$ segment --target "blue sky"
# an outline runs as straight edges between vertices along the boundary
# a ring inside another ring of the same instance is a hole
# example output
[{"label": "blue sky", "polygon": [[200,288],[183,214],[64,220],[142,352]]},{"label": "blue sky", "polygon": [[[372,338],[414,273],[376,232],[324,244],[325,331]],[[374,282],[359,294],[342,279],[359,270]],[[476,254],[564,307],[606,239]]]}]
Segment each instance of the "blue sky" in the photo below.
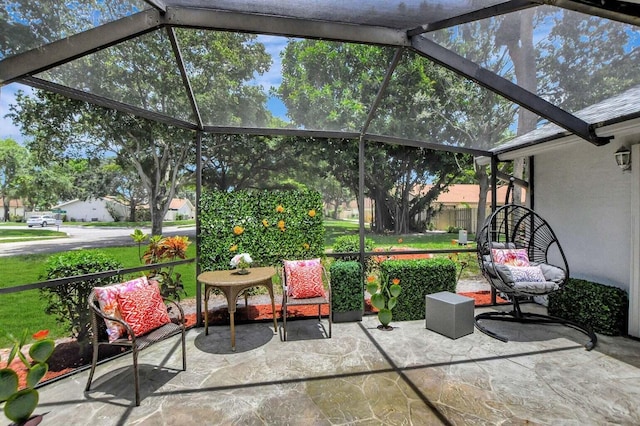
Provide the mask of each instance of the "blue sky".
[{"label": "blue sky", "polygon": [[19,128],[14,126],[10,118],[5,118],[5,115],[9,113],[9,105],[14,102],[16,92],[20,89],[26,92],[31,91],[31,88],[20,84],[15,83],[0,87],[0,139],[11,138],[20,142],[24,139],[20,132]]}]

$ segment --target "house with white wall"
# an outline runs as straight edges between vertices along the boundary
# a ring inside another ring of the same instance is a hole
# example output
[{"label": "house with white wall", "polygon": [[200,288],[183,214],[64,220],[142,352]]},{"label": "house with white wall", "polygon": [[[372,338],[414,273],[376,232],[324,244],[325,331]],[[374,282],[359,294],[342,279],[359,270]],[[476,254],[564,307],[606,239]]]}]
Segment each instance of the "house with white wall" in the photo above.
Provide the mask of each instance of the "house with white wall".
[{"label": "house with white wall", "polygon": [[64,215],[66,216],[67,221],[92,222],[115,222],[114,215],[119,221],[123,221],[127,219],[129,214],[129,208],[112,197],[101,197],[84,200],[75,199],[57,205],[52,209],[65,211]]},{"label": "house with white wall", "polygon": [[[614,136],[607,145],[597,146],[567,132],[554,124],[548,124],[530,133],[514,139],[507,144],[496,148],[500,162],[527,156],[531,163],[533,189],[531,193],[532,208],[549,222],[559,240],[569,262],[570,276],[624,289],[629,294],[629,335],[640,338],[640,85],[619,95],[579,111],[575,115],[589,123],[598,123],[597,136]],[[616,162],[616,152],[621,149],[630,151],[630,168],[624,171]]]},{"label": "house with white wall", "polygon": [[171,202],[168,210],[165,216],[164,221],[175,221],[179,216],[183,219],[194,219],[196,214],[196,210],[194,205],[189,199],[185,198],[174,198]]}]

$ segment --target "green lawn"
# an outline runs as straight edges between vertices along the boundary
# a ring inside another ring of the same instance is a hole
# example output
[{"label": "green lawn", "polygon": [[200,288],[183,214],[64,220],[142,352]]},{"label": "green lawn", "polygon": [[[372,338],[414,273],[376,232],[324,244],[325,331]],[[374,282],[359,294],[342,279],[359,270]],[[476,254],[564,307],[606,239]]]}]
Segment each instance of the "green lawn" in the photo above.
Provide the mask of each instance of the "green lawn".
[{"label": "green lawn", "polygon": [[[53,338],[65,337],[66,333],[61,326],[57,325],[54,318],[44,313],[45,304],[40,298],[38,289],[24,292],[0,295],[0,329],[19,334],[24,328],[34,332],[44,328],[49,329]],[[3,257],[0,263],[0,288],[9,287],[42,281],[45,272],[44,267],[48,255],[21,255],[10,257]],[[459,246],[452,244],[452,239],[457,238],[457,234],[398,235],[378,235],[367,233],[366,237],[373,240],[376,247],[387,249],[398,247],[409,247],[419,249],[451,249]],[[358,222],[325,220],[326,233],[325,238],[327,249],[331,247],[336,238],[341,235],[358,235]],[[114,257],[126,267],[134,267],[142,265],[138,256],[138,247],[132,243],[130,246],[99,249]],[[175,271],[181,273],[188,299],[195,297],[196,289],[195,263],[178,266]],[[453,258],[469,263],[463,276],[478,276],[478,270],[475,253],[461,253]],[[43,229],[29,229],[15,231],[45,236],[56,232]],[[195,243],[188,248],[188,258],[195,258]],[[8,343],[6,339],[0,338],[0,347],[5,347]],[[0,237],[9,230],[0,230]],[[470,241],[474,238],[470,235]]]},{"label": "green lawn", "polygon": [[67,237],[67,233],[41,228],[28,228],[25,224],[25,229],[4,229],[0,228],[0,243],[14,242],[23,241],[31,239],[41,239],[62,238]]},{"label": "green lawn", "polygon": [[[25,328],[33,332],[43,329],[49,329],[52,338],[66,337],[67,333],[62,326],[56,324],[55,319],[45,313],[46,303],[41,299],[39,290],[31,290],[22,292],[0,295],[0,329],[14,334],[20,334]],[[41,255],[24,255],[9,257],[3,257],[0,263],[0,274],[3,278],[0,282],[0,288],[22,285],[42,281],[45,273],[45,262],[50,255],[45,254]],[[138,249],[136,245],[127,247],[115,247],[99,249],[121,262],[126,267],[136,267],[142,265],[138,257]],[[195,263],[177,266],[174,271],[181,273],[185,286],[187,297],[195,297]],[[195,257],[195,243],[188,248],[187,254],[189,259]],[[0,347],[6,347],[10,341],[0,336]]]}]

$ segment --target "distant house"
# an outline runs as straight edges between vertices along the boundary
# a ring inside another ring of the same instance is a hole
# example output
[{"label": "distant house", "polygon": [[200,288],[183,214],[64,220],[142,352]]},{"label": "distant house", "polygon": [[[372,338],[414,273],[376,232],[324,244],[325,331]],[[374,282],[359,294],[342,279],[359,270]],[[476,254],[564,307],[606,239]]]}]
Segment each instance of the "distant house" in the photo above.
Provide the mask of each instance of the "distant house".
[{"label": "distant house", "polygon": [[64,211],[63,216],[68,221],[91,222],[106,222],[123,221],[127,219],[129,215],[129,207],[112,197],[101,197],[84,200],[77,199],[65,202],[54,206],[53,210],[60,210]]},{"label": "distant house", "polygon": [[[446,230],[452,227],[464,229],[470,232],[475,233],[478,227],[477,220],[477,215],[480,191],[479,185],[471,184],[456,184],[449,186],[447,191],[440,193],[432,205],[437,212],[431,219],[431,223],[435,229]],[[500,186],[497,190],[497,206],[504,205],[507,192],[507,186]],[[487,192],[487,216],[490,214],[491,190]],[[429,190],[431,186],[427,186],[423,189],[423,193]],[[523,189],[522,195],[523,201],[526,194]]]},{"label": "distant house", "polygon": [[[434,230],[447,230],[451,227],[464,229],[471,233],[475,233],[477,229],[477,212],[480,192],[479,185],[469,184],[458,184],[449,186],[446,192],[441,192],[431,206],[437,211],[434,216],[428,219]],[[358,218],[357,201],[352,201],[340,207],[340,219]],[[506,198],[507,186],[500,186],[497,192],[498,205],[503,205]],[[371,199],[365,197],[365,223],[371,219],[372,205]],[[491,189],[487,194],[487,214],[490,210]],[[421,189],[422,194],[426,193],[432,186],[428,184]],[[422,213],[417,219],[423,221],[427,221],[426,213]],[[326,210],[330,212],[332,207],[326,206]],[[526,193],[523,189],[523,202]]]},{"label": "distant house", "polygon": [[187,219],[194,219],[196,212],[195,206],[191,202],[189,199],[183,198],[174,198],[171,202],[168,210],[165,216],[164,221],[173,221],[178,219],[176,218]]},{"label": "distant house", "polygon": [[[24,206],[22,200],[18,199],[12,199],[8,200],[9,208],[9,215],[12,217],[17,217],[24,218],[25,212]],[[4,217],[4,210],[5,206],[3,201],[0,197],[0,222]]]}]

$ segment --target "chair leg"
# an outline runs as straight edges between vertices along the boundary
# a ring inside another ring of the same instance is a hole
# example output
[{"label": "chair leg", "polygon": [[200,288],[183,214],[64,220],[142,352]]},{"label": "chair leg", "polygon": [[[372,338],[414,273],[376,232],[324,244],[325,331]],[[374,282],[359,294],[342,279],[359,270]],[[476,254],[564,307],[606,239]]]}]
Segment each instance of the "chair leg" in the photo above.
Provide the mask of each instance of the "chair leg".
[{"label": "chair leg", "polygon": [[183,371],[186,371],[186,342],[185,331],[186,330],[182,329],[181,337],[182,343],[182,357],[183,363],[182,361],[183,367]]},{"label": "chair leg", "polygon": [[139,383],[138,360],[138,350],[135,344],[132,348],[133,360],[134,379],[135,393],[135,402],[136,406],[140,406],[140,398]]},{"label": "chair leg", "polygon": [[92,363],[87,383],[85,389],[85,391],[89,391],[91,386],[92,379],[94,375],[97,364],[99,349],[99,345],[94,341],[92,347],[93,345]]},{"label": "chair leg", "polygon": [[285,341],[287,340],[286,322],[287,318],[287,308],[286,303],[282,303],[282,314],[283,324],[281,328],[282,328],[282,340]]}]

